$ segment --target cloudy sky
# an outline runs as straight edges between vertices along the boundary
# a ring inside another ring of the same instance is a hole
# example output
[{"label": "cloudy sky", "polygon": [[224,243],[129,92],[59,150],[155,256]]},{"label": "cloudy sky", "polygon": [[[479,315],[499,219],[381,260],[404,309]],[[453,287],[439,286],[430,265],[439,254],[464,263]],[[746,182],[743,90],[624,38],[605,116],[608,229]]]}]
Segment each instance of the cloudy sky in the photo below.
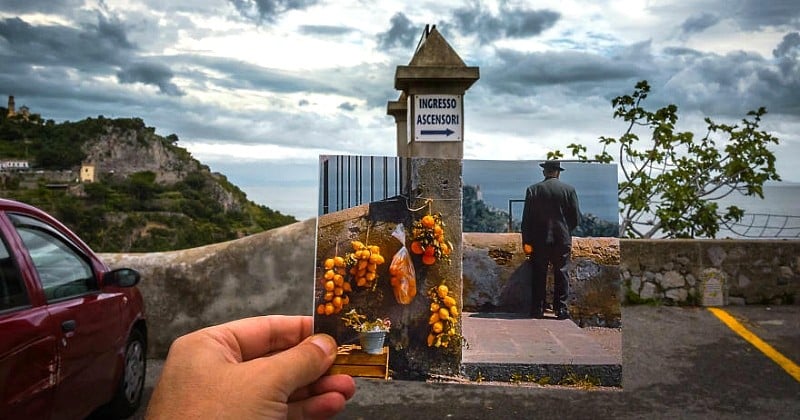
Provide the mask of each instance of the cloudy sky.
[{"label": "cloudy sky", "polygon": [[763,105],[769,111],[761,126],[779,138],[777,167],[784,181],[800,182],[800,4],[795,0],[507,1],[241,0],[0,0],[0,97],[15,95],[17,107],[24,105],[48,119],[76,121],[90,116],[141,117],[161,135],[175,134],[196,159],[225,174],[253,200],[302,219],[316,214],[318,154],[394,155],[394,121],[386,113],[386,104],[400,95],[393,87],[394,68],[408,63],[426,24],[434,24],[468,65],[480,67],[481,78],[464,96],[465,157],[477,159],[541,159],[547,152],[577,141],[588,146],[590,154],[599,151],[598,136],[618,136],[624,126],[612,118],[611,98],[631,92],[637,80],[648,79],[653,91],[647,102],[652,107],[675,103],[682,119],[679,128],[705,134],[703,116],[731,124]]}]

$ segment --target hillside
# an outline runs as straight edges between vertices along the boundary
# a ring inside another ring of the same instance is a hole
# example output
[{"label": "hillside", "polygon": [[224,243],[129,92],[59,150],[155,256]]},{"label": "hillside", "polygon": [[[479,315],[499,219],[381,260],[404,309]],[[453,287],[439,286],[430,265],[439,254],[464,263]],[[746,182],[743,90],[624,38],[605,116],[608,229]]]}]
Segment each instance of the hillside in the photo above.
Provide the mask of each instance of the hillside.
[{"label": "hillside", "polygon": [[0,107],[0,162],[5,162],[7,167],[0,170],[0,196],[25,202],[44,209],[64,222],[96,250],[103,252],[154,252],[189,248],[228,240],[295,222],[294,218],[248,200],[245,193],[229,182],[224,175],[212,172],[177,144],[179,138],[173,134],[166,137],[158,135],[139,118],[108,119],[101,116],[80,121],[56,123],[31,113],[9,116],[6,108]]}]

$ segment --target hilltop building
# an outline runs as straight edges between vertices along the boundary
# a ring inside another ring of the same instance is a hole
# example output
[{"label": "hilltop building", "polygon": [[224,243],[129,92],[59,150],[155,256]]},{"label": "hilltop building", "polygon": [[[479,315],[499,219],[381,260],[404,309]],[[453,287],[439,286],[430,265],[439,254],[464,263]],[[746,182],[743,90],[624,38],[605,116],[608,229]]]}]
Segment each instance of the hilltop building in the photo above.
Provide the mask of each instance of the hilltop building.
[{"label": "hilltop building", "polygon": [[95,182],[95,169],[96,171],[95,165],[87,164],[84,163],[81,168],[80,173],[80,182],[85,183],[91,183]]},{"label": "hilltop building", "polygon": [[20,160],[2,160],[0,163],[0,171],[6,172],[17,171],[26,171],[30,169],[28,161]]},{"label": "hilltop building", "polygon": [[18,115],[22,117],[26,122],[30,116],[30,111],[28,107],[24,105],[20,107],[19,112],[16,111],[14,95],[9,95],[8,100],[8,105],[7,118],[14,117]]}]

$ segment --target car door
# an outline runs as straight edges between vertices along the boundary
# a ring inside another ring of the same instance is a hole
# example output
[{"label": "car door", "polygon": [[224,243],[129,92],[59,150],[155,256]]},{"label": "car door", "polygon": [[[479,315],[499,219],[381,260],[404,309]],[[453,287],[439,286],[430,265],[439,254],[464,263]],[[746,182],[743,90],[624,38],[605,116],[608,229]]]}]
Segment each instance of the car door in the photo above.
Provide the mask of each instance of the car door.
[{"label": "car door", "polygon": [[55,393],[58,363],[57,352],[57,338],[47,309],[43,306],[41,297],[35,294],[36,288],[30,287],[34,280],[30,273],[21,269],[14,252],[16,242],[9,240],[10,227],[0,212],[0,419],[28,418],[32,419],[49,417]]},{"label": "car door", "polygon": [[57,388],[54,395],[53,418],[73,418],[84,417],[94,409],[110,400],[116,385],[114,376],[119,366],[119,352],[124,345],[125,335],[119,314],[124,296],[118,293],[102,293],[99,289],[96,269],[90,257],[81,252],[80,248],[47,224],[31,217],[15,214],[8,214],[27,252],[41,286],[51,320],[58,330],[58,348],[60,360]]}]

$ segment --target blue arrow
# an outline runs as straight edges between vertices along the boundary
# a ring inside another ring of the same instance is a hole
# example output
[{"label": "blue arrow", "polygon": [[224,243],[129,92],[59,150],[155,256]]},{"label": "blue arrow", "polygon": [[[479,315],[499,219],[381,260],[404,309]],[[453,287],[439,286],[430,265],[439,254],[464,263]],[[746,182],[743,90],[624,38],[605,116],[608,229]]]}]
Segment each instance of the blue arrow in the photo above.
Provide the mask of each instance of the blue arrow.
[{"label": "blue arrow", "polygon": [[441,130],[421,130],[421,135],[443,135],[448,136],[454,133],[454,131],[453,131],[448,128],[449,129]]}]

